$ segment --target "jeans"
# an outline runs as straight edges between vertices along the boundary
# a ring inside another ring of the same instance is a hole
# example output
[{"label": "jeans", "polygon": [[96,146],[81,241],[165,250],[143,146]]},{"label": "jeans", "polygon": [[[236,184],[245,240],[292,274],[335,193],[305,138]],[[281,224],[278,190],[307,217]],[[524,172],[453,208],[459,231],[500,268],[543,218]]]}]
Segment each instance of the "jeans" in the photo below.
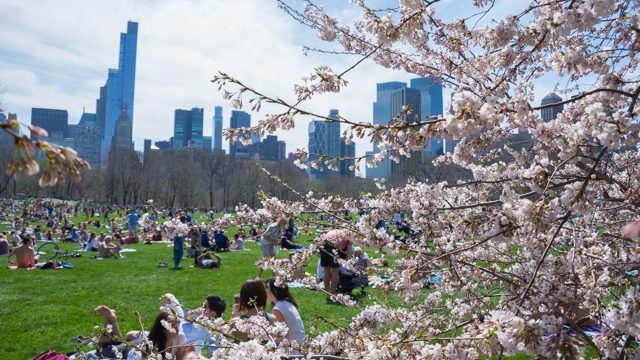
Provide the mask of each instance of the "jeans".
[{"label": "jeans", "polygon": [[183,256],[184,244],[184,238],[182,237],[177,236],[175,237],[174,238],[174,254],[173,252],[174,267],[179,267],[180,262]]}]

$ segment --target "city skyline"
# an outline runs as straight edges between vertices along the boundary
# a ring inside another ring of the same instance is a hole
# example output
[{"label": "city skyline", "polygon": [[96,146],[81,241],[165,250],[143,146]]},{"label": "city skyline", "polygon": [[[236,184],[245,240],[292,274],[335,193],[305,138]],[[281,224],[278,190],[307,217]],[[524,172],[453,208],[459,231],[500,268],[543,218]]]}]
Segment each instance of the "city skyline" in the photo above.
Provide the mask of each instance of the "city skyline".
[{"label": "city skyline", "polygon": [[[149,138],[158,141],[172,137],[173,109],[195,105],[204,108],[205,119],[211,119],[214,114],[213,105],[224,106],[224,126],[228,128],[231,108],[209,80],[219,71],[224,71],[271,95],[290,100],[294,98],[292,85],[313,72],[313,66],[326,63],[339,72],[351,66],[359,58],[310,53],[307,57],[302,51],[303,45],[322,48],[327,44],[319,40],[315,32],[291,21],[274,3],[270,6],[251,0],[224,4],[217,2],[194,1],[191,7],[160,1],[156,4],[115,0],[90,2],[63,0],[64,5],[57,1],[7,0],[4,7],[12,14],[0,26],[5,41],[0,44],[0,82],[6,91],[0,96],[5,111],[18,114],[18,119],[28,123],[31,107],[58,108],[69,110],[69,123],[77,123],[85,109],[92,111],[98,89],[104,85],[106,69],[115,65],[115,55],[119,48],[117,37],[127,20],[139,21],[133,135],[137,150],[142,150],[143,140]],[[405,72],[381,68],[367,61],[348,75],[349,85],[340,95],[332,94],[323,95],[304,105],[306,109],[321,115],[337,106],[344,116],[353,121],[371,121],[370,100],[375,97],[375,83],[410,78]],[[286,141],[289,151],[307,147],[306,132],[310,118],[303,118],[294,131],[274,133],[282,140]],[[347,4],[331,2],[326,4],[342,21],[360,12]],[[457,15],[470,14],[473,9],[461,9],[446,1],[436,5],[439,11]],[[540,98],[553,90],[556,79],[541,79]],[[251,113],[256,122],[262,115],[283,109],[265,106],[260,114]],[[362,155],[371,147],[357,138],[357,155]],[[227,36],[199,36],[203,34],[217,34],[224,28],[238,29]],[[204,121],[204,135],[213,134],[213,121]],[[497,1],[494,10],[508,11],[508,1]],[[257,15],[263,20],[259,25],[249,20]],[[380,1],[381,8],[395,2]],[[228,141],[223,141],[222,148],[227,150]],[[259,58],[260,67],[254,66]]]}]

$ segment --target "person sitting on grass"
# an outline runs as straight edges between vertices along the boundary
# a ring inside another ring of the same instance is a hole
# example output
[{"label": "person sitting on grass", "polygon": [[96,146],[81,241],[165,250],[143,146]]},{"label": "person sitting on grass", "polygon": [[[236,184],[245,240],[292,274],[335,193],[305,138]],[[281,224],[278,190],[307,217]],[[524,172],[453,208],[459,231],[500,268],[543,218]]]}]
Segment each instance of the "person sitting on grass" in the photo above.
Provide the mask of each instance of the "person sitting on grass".
[{"label": "person sitting on grass", "polygon": [[203,327],[197,324],[202,323],[203,318],[213,319],[222,318],[223,314],[226,309],[226,301],[217,295],[210,295],[206,297],[201,308],[192,310],[184,309],[180,303],[173,294],[167,293],[161,297],[162,305],[170,307],[175,310],[176,314],[181,321],[180,328],[180,332],[184,334],[187,343],[193,343],[196,349],[196,353],[201,353],[202,346],[207,347],[206,351],[208,356],[211,356],[212,352],[219,347],[219,342],[215,340],[211,333]]},{"label": "person sitting on grass", "polygon": [[93,231],[89,236],[89,238],[85,247],[85,251],[92,252],[98,251],[98,242],[96,236],[96,235]]},{"label": "person sitting on grass", "polygon": [[220,252],[222,251],[225,252],[230,250],[230,246],[228,237],[226,236],[222,230],[217,230],[217,231],[214,237],[215,245],[215,251]]},{"label": "person sitting on grass", "polygon": [[0,255],[7,255],[10,253],[10,249],[9,244],[6,238],[1,234],[0,235]]},{"label": "person sitting on grass", "polygon": [[25,237],[22,241],[22,245],[17,247],[16,249],[9,254],[7,259],[10,266],[14,264],[11,259],[15,257],[16,261],[15,265],[17,268],[22,269],[35,268],[35,252],[32,246],[32,241],[30,237]]},{"label": "person sitting on grass", "polygon": [[99,256],[103,258],[107,258],[111,257],[118,258],[124,258],[120,253],[120,247],[112,242],[112,236],[106,236],[103,242],[99,243],[98,246]]},{"label": "person sitting on grass", "polygon": [[[298,349],[303,346],[305,337],[305,330],[298,310],[298,306],[296,300],[290,292],[286,283],[278,287],[274,277],[267,281],[266,287],[268,300],[272,302],[273,306],[272,313],[276,321],[285,322],[288,328],[286,338],[292,346],[291,354],[296,355],[300,353]],[[297,345],[292,344],[295,341]]]},{"label": "person sitting on grass", "polygon": [[[220,268],[221,264],[221,258],[216,254],[210,251],[208,251],[196,257],[195,261],[195,265],[199,268],[204,269],[213,269]],[[216,258],[215,262],[211,257],[215,257]]]},{"label": "person sitting on grass", "polygon": [[235,250],[238,251],[245,250],[245,244],[244,231],[240,230],[239,232],[234,235],[234,240]]},{"label": "person sitting on grass", "polygon": [[274,320],[273,316],[265,311],[267,300],[267,294],[266,289],[262,281],[259,279],[247,280],[241,288],[239,296],[232,308],[232,318],[246,319],[255,316],[264,316],[266,320],[270,321]]}]

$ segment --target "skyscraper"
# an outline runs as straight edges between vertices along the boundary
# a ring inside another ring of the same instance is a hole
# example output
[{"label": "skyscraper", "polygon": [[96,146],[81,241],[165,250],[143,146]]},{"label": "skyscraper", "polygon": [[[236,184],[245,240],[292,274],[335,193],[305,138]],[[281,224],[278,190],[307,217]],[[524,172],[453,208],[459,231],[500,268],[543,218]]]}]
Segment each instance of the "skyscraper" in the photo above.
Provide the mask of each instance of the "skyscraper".
[{"label": "skyscraper", "polygon": [[[391,114],[391,94],[398,89],[406,88],[407,84],[404,82],[389,82],[385,83],[380,83],[376,84],[376,100],[373,104],[373,125],[387,125],[392,117]],[[366,178],[387,178],[390,174],[390,161],[388,155],[384,162],[375,168],[366,168]],[[374,143],[372,151],[367,153],[372,156],[380,152],[376,143]]]},{"label": "skyscraper", "polygon": [[97,118],[96,114],[87,113],[83,113],[78,124],[75,128],[75,133],[73,136],[75,145],[75,149],[80,157],[84,159],[93,165],[99,165],[101,152],[100,141],[102,135],[101,130],[97,123]]},{"label": "skyscraper", "polygon": [[[426,77],[410,79],[410,88],[420,90],[420,110],[419,117],[420,121],[426,121],[428,117],[432,116],[443,115],[443,91],[442,84],[435,79]],[[429,140],[429,145],[424,154],[431,157],[433,157],[444,154],[444,143],[442,139],[433,138]]]},{"label": "skyscraper", "polygon": [[274,135],[267,135],[264,140],[261,144],[261,159],[266,160],[273,161],[278,160],[279,154],[279,150],[278,137]]},{"label": "skyscraper", "polygon": [[134,145],[132,139],[132,124],[128,117],[127,112],[123,110],[120,115],[115,125],[114,133],[112,139],[111,150],[134,150]]},{"label": "skyscraper", "polygon": [[151,139],[144,139],[144,154],[148,154],[151,151],[152,141]]},{"label": "skyscraper", "polygon": [[42,128],[48,132],[51,137],[55,136],[61,138],[68,138],[68,114],[67,110],[50,109],[42,108],[32,108],[31,117],[31,124]]},{"label": "skyscraper", "polygon": [[212,148],[212,137],[210,136],[204,136],[202,137],[203,141],[202,140],[203,145],[202,148],[205,149],[211,150]]},{"label": "skyscraper", "polygon": [[120,45],[118,69],[108,69],[108,77],[106,83],[100,90],[100,97],[96,103],[96,114],[98,119],[98,123],[102,128],[102,140],[101,157],[102,161],[106,166],[107,155],[113,141],[111,141],[115,131],[116,123],[120,117],[121,112],[125,112],[128,120],[132,127],[134,110],[134,99],[137,45],[138,23],[129,21],[127,25],[127,33],[120,33]]},{"label": "skyscraper", "polygon": [[[251,156],[251,151],[250,146],[244,144],[239,141],[235,142],[229,139],[229,154],[232,158],[237,159],[249,159]],[[243,128],[251,126],[251,115],[243,111],[233,110],[230,119],[230,128]]]},{"label": "skyscraper", "polygon": [[390,120],[398,116],[402,112],[403,107],[407,106],[411,107],[409,113],[401,118],[393,120],[396,121],[404,121],[408,123],[412,123],[418,121],[421,113],[421,91],[413,88],[402,88],[396,90],[391,93],[390,100],[391,119]]},{"label": "skyscraper", "polygon": [[399,89],[406,88],[407,84],[403,82],[388,82],[386,83],[378,83],[376,86],[376,100],[373,104],[373,123],[380,125],[387,125],[392,117],[391,112],[391,106],[390,99],[393,92]]},{"label": "skyscraper", "polygon": [[[548,122],[555,119],[559,113],[563,112],[563,105],[557,105],[559,106],[554,106],[542,109],[541,112],[541,116],[544,122]],[[549,93],[542,99],[541,104],[542,106],[562,102],[563,100],[561,97],[554,93]]]},{"label": "skyscraper", "polygon": [[353,159],[355,156],[355,143],[347,144],[345,140],[341,139],[340,143],[341,157],[344,158],[352,158],[347,160],[343,160],[339,162],[339,172],[340,176],[347,177],[355,177],[355,171],[350,168],[355,165],[355,160]]},{"label": "skyscraper", "polygon": [[215,106],[214,110],[213,127],[213,146],[214,150],[222,150],[222,133],[223,123],[222,110],[223,110],[221,106]]},{"label": "skyscraper", "polygon": [[[322,156],[329,156],[328,160],[341,156],[340,138],[340,123],[320,120],[314,120],[309,123],[308,131],[309,137],[308,144],[309,154],[308,161],[311,162],[317,160]],[[334,171],[327,169],[325,165],[321,164],[323,168],[323,172],[309,166],[309,170],[311,178],[317,178],[328,175],[337,175]],[[337,119],[339,114],[338,110],[332,109],[327,117]]]},{"label": "skyscraper", "polygon": [[174,125],[173,148],[180,148],[189,147],[196,148],[203,148],[203,127],[204,109],[195,107],[190,110],[176,109],[174,113]]}]

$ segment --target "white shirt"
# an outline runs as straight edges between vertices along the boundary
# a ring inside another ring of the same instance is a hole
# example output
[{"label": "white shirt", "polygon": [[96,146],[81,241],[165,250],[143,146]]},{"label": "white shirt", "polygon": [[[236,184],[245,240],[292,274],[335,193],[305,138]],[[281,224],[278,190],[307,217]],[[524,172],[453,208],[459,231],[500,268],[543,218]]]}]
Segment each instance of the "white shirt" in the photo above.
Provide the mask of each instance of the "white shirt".
[{"label": "white shirt", "polygon": [[97,240],[94,236],[93,238],[90,238],[85,248],[85,251],[92,251],[97,250]]},{"label": "white shirt", "polygon": [[[303,346],[305,337],[304,325],[303,324],[299,313],[297,309],[291,302],[287,301],[277,301],[273,309],[279,311],[282,315],[288,328],[288,332],[286,338],[290,341],[296,341],[299,346]],[[300,353],[296,350],[292,350],[292,353]]]}]

